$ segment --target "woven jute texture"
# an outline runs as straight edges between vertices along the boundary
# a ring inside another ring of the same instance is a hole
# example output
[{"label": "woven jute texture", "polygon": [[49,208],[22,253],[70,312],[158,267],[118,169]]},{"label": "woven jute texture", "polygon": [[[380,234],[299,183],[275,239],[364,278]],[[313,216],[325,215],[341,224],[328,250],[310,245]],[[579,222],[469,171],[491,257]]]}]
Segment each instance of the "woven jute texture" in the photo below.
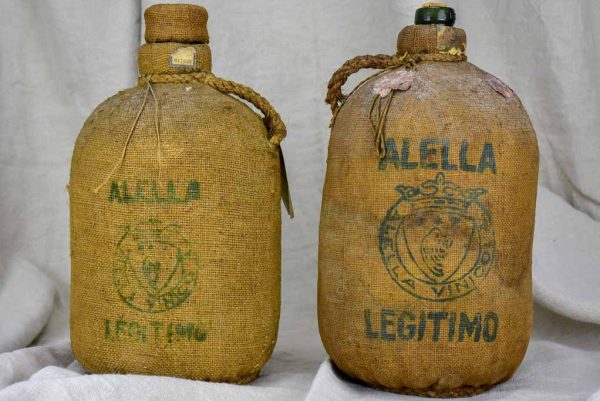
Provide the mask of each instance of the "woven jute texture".
[{"label": "woven jute texture", "polygon": [[412,25],[404,28],[398,36],[398,51],[400,55],[406,52],[410,54],[427,53],[438,53],[451,50],[453,48],[459,49],[464,52],[466,50],[467,40],[466,33],[463,29],[441,25]]},{"label": "woven jute texture", "polygon": [[[138,67],[141,75],[162,74],[175,74],[205,71],[211,71],[212,63],[211,51],[209,46],[205,44],[189,44],[185,45],[170,42],[168,43],[155,43],[142,45],[139,50],[138,57]],[[184,63],[180,62],[175,58],[179,52],[184,53],[187,57]],[[189,63],[190,59],[193,62]]]},{"label": "woven jute texture", "polygon": [[[504,83],[464,60],[464,55],[438,55],[434,57],[404,56],[365,56],[346,63],[331,82],[328,103],[337,104],[336,88],[356,66],[386,69],[365,81],[337,108],[330,139],[320,227],[318,294],[319,325],[322,341],[335,364],[346,374],[376,388],[431,397],[455,397],[480,393],[512,376],[525,355],[532,325],[531,255],[539,155],[535,133],[521,102]],[[409,40],[401,37],[399,43],[418,42],[435,49],[435,36],[415,38],[413,28]],[[388,95],[380,91],[387,84],[393,88]]]},{"label": "woven jute texture", "polygon": [[72,160],[70,184],[72,281],[71,304],[71,337],[73,352],[83,367],[92,372],[164,375],[204,380],[246,383],[254,379],[270,356],[276,341],[280,304],[281,169],[278,143],[286,133],[274,110],[268,116],[278,121],[277,133],[269,132],[260,116],[230,93],[256,102],[258,108],[267,109],[271,106],[248,88],[218,78],[206,71],[206,84],[184,73],[176,83],[162,83],[174,80],[173,75],[145,76],[137,87],[123,91],[102,103],[86,121],[77,140]]},{"label": "woven jute texture", "polygon": [[185,4],[157,4],[145,9],[144,16],[146,25],[145,36],[146,43],[174,42],[181,43],[209,43],[209,35],[207,27],[208,13],[206,9],[200,6]]}]

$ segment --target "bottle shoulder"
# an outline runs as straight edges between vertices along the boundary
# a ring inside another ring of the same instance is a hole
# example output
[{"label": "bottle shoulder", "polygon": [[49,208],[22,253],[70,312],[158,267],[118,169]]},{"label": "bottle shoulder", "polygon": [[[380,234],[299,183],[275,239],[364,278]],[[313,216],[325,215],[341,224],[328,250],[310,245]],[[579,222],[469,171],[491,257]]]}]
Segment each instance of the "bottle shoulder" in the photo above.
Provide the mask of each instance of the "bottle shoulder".
[{"label": "bottle shoulder", "polygon": [[371,76],[358,85],[350,94],[335,118],[334,128],[342,121],[355,118],[360,115],[368,115],[369,110],[373,111],[375,103],[391,101],[387,115],[415,122],[420,119],[449,120],[456,122],[471,120],[475,117],[482,120],[485,126],[488,118],[506,120],[521,116],[529,122],[527,114],[517,94],[503,81],[468,62],[424,62],[417,65],[415,70],[407,72],[402,68],[390,69]]},{"label": "bottle shoulder", "polygon": [[220,92],[206,85],[199,83],[180,84],[176,83],[168,84],[153,84],[151,92],[146,85],[125,89],[108,98],[98,105],[89,116],[94,117],[110,112],[120,114],[128,114],[132,112],[138,112],[145,100],[146,106],[154,107],[155,97],[161,107],[172,112],[184,113],[189,112],[195,114],[200,112],[219,111],[219,107],[223,107],[228,111],[244,116],[250,113],[259,118],[250,107],[235,97]]},{"label": "bottle shoulder", "polygon": [[162,140],[165,144],[171,141],[185,143],[192,147],[214,146],[217,142],[221,144],[247,151],[257,150],[270,150],[266,128],[260,116],[240,100],[202,84],[153,84],[151,92],[147,86],[127,89],[118,93],[101,103],[90,115],[81,129],[75,145],[75,153],[83,152],[118,141],[123,142],[133,128],[132,143],[155,143],[157,126]]},{"label": "bottle shoulder", "polygon": [[435,141],[452,140],[460,145],[460,141],[496,142],[508,148],[516,147],[537,148],[537,142],[535,132],[528,115],[517,96],[508,86],[494,76],[467,62],[419,62],[407,85],[406,75],[398,74],[399,69],[386,70],[367,79],[354,90],[335,116],[330,141],[330,149],[344,149],[348,152],[362,154],[364,149],[375,152],[375,144],[387,139],[393,139],[402,146],[403,139],[410,139],[417,143],[424,139]]},{"label": "bottle shoulder", "polygon": [[159,120],[164,122],[171,121],[191,124],[195,126],[201,126],[212,122],[211,127],[227,129],[228,124],[243,126],[245,130],[260,132],[266,136],[266,130],[260,116],[247,105],[235,97],[222,93],[206,85],[197,83],[188,84],[154,84],[151,91],[145,86],[139,86],[121,91],[105,100],[95,108],[86,121],[81,131],[83,134],[100,126],[109,125],[118,122],[130,126],[140,113],[140,124],[152,123],[154,114],[158,113]]}]

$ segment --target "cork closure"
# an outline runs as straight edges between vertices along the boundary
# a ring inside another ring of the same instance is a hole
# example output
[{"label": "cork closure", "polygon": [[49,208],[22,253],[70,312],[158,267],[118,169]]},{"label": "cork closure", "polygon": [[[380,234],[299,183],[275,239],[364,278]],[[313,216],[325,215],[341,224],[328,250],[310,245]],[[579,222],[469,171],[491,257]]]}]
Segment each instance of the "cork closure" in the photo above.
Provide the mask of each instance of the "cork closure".
[{"label": "cork closure", "polygon": [[397,43],[398,47],[398,53],[401,54],[408,52],[408,54],[432,54],[436,53],[453,54],[464,54],[466,50],[467,38],[466,32],[462,29],[443,25],[437,25],[414,25],[405,27],[399,34]]},{"label": "cork closure", "polygon": [[147,44],[141,46],[138,55],[138,64],[140,76],[160,74],[182,74],[198,72],[211,72],[211,51],[208,44],[209,38],[207,27],[208,13],[204,7],[185,4],[157,4],[146,9],[144,14],[146,23],[145,37]]},{"label": "cork closure", "polygon": [[209,44],[209,36],[207,27],[208,13],[206,9],[200,6],[187,4],[157,4],[146,9],[144,15],[146,25],[145,36],[146,43],[155,43],[172,42],[188,44]]}]

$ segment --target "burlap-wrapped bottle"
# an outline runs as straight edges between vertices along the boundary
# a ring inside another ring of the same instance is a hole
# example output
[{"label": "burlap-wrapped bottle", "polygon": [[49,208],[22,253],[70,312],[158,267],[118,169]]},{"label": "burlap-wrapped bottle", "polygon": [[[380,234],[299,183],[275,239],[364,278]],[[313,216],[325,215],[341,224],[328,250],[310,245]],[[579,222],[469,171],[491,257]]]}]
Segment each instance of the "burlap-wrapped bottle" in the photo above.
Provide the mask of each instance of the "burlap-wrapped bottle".
[{"label": "burlap-wrapped bottle", "polygon": [[[83,126],[74,149],[70,181],[72,282],[71,303],[71,341],[75,356],[88,371],[165,375],[205,380],[244,383],[255,378],[273,350],[278,328],[280,301],[280,247],[282,179],[279,144],[287,132],[277,113],[266,100],[248,88],[212,75],[205,8],[188,5],[155,5],[146,10],[146,44],[139,49],[139,86],[119,93],[98,106]],[[262,120],[252,109],[229,94],[251,102],[266,115]]]},{"label": "burlap-wrapped bottle", "polygon": [[[417,24],[399,32],[397,55],[360,56],[346,63],[331,79],[327,100],[334,110],[320,226],[318,298],[319,327],[323,342],[334,363],[350,376],[375,387],[424,396],[459,396],[476,394],[510,378],[521,362],[528,344],[532,323],[531,256],[539,156],[534,129],[518,97],[503,82],[466,61],[466,32],[454,26],[455,12],[441,4],[428,4],[417,11]],[[384,69],[358,86],[348,97],[340,91],[348,76],[362,68]]]}]

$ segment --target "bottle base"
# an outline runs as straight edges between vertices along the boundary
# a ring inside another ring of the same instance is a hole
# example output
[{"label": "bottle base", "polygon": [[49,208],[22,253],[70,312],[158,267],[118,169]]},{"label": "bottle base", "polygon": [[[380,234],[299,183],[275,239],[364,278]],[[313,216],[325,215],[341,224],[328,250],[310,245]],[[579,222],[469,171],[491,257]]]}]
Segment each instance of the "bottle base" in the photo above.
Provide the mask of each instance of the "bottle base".
[{"label": "bottle base", "polygon": [[452,388],[442,388],[437,384],[431,386],[426,388],[396,387],[385,386],[379,383],[369,382],[347,374],[335,364],[332,359],[332,364],[335,370],[348,377],[354,381],[365,386],[373,388],[377,390],[405,395],[415,396],[427,398],[453,398],[472,397],[483,393],[504,382],[508,381],[510,377],[505,378],[495,383],[489,384],[484,384],[476,386],[468,385]]}]

